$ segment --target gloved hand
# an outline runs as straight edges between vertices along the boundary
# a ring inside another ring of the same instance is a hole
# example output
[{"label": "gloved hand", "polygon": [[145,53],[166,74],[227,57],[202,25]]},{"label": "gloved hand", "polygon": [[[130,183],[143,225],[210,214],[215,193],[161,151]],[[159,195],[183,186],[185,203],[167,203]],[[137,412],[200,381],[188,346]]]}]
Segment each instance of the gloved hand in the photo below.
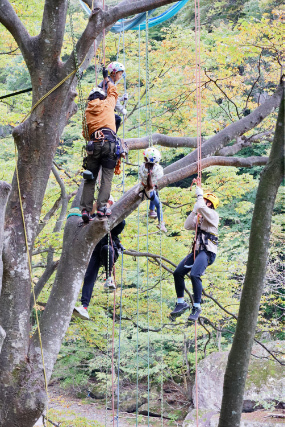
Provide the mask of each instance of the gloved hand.
[{"label": "gloved hand", "polygon": [[124,108],[122,111],[123,116],[124,115],[127,115],[127,110]]},{"label": "gloved hand", "polygon": [[194,205],[193,210],[194,213],[197,213],[198,206],[197,201]]},{"label": "gloved hand", "polygon": [[104,78],[108,77],[108,71],[104,66],[102,70],[103,78],[106,79]]},{"label": "gloved hand", "polygon": [[121,243],[120,243],[117,245],[118,249],[118,253],[121,254],[123,253],[124,249],[125,249]]},{"label": "gloved hand", "polygon": [[128,93],[125,93],[123,96],[124,101],[127,101],[128,99]]},{"label": "gloved hand", "polygon": [[203,192],[202,188],[201,188],[197,186],[196,187],[196,191],[195,191],[197,198],[199,196],[203,196]]}]

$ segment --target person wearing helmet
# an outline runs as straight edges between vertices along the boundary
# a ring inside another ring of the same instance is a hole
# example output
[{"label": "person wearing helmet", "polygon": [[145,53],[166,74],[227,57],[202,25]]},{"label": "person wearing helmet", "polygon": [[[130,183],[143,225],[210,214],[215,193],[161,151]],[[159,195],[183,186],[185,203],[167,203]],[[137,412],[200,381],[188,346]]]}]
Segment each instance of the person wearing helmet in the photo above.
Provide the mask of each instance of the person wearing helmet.
[{"label": "person wearing helmet", "polygon": [[157,183],[159,179],[163,176],[163,168],[158,164],[161,159],[161,155],[158,149],[152,147],[148,147],[143,153],[144,159],[144,163],[140,165],[139,174],[141,181],[140,192],[144,198],[144,194],[150,201],[150,208],[151,210],[149,216],[154,218],[154,206],[157,210],[158,226],[159,229],[166,233],[167,230],[163,221],[163,215],[161,206],[157,190]]},{"label": "person wearing helmet", "polygon": [[[82,292],[81,301],[82,305],[74,308],[74,315],[84,319],[89,319],[89,315],[87,310],[91,300],[92,294],[99,270],[102,265],[105,269],[106,278],[104,282],[104,290],[107,292],[111,291],[112,292],[116,290],[116,286],[111,274],[114,264],[124,249],[120,241],[119,235],[121,234],[125,226],[125,220],[124,220],[111,230],[111,236],[106,235],[98,242],[93,251],[85,274]],[[109,196],[108,205],[109,209],[113,205],[114,201],[113,197]]]},{"label": "person wearing helmet", "polygon": [[[119,62],[115,61],[113,62],[112,62],[108,65],[107,69],[109,73],[109,77],[107,83],[104,83],[104,79],[98,86],[102,88],[106,93],[108,85],[108,81],[109,81],[115,85],[120,81],[125,71],[125,69],[124,65]],[[118,98],[116,103],[115,110],[117,112],[123,115],[127,115],[127,111],[124,105],[128,99],[128,93],[125,93],[123,96]],[[117,133],[122,120],[121,118],[118,114],[115,114],[116,130]]]},{"label": "person wearing helmet", "polygon": [[[111,212],[107,205],[110,194],[114,171],[117,161],[116,151],[117,141],[114,110],[118,96],[116,86],[109,82],[107,94],[99,87],[93,88],[88,97],[88,103],[85,114],[88,131],[88,135],[86,135],[86,128],[83,129],[84,136],[89,139],[87,147],[87,156],[84,160],[83,168],[87,171],[83,174],[85,179],[80,205],[81,204],[83,222],[88,223],[93,206],[95,185],[100,168],[102,167],[102,177],[97,202],[97,213],[99,217],[109,216]],[[108,77],[108,72],[104,68],[103,73],[104,80],[107,81]]]},{"label": "person wearing helmet", "polygon": [[204,273],[207,267],[212,264],[215,260],[217,252],[218,240],[218,230],[219,216],[215,209],[216,209],[219,203],[218,197],[209,192],[204,194],[202,188],[197,186],[196,191],[197,201],[194,206],[193,210],[186,220],[184,226],[186,230],[196,230],[197,224],[197,238],[194,242],[192,252],[182,260],[174,272],[174,278],[177,297],[177,302],[175,308],[169,315],[174,318],[179,316],[191,307],[184,299],[185,282],[184,278],[186,274],[190,273],[194,296],[194,303],[192,308],[192,312],[188,318],[189,321],[196,321],[199,317],[201,313],[202,282],[201,277]]}]

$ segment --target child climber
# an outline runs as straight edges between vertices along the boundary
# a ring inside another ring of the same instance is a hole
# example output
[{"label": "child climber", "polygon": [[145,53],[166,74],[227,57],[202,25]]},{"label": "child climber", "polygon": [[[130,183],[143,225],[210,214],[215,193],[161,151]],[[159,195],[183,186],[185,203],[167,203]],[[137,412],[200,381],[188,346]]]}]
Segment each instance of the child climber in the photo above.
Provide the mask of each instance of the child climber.
[{"label": "child climber", "polygon": [[[197,224],[197,237],[194,243],[192,252],[182,260],[174,272],[174,278],[177,297],[177,302],[175,308],[170,314],[173,317],[177,317],[183,314],[190,307],[188,303],[184,301],[184,297],[185,283],[184,278],[186,274],[190,273],[194,296],[194,303],[192,308],[192,312],[188,318],[191,321],[197,321],[201,313],[202,282],[201,277],[204,273],[207,267],[212,264],[215,260],[217,252],[218,240],[218,228],[219,218],[218,214],[215,210],[220,202],[214,194],[208,192],[204,194],[202,189],[197,186],[196,191],[197,201],[194,206],[193,210],[186,220],[184,226],[186,230],[196,230]],[[194,257],[194,249],[195,251],[195,260]]]},{"label": "child climber", "polygon": [[[99,217],[110,216],[111,210],[106,206],[109,199],[114,171],[117,161],[116,150],[116,146],[118,139],[116,135],[116,129],[114,113],[114,109],[118,98],[118,94],[115,86],[112,82],[108,82],[107,94],[99,87],[94,88],[90,93],[88,99],[89,101],[86,110],[86,120],[89,140],[87,148],[87,158],[84,159],[84,168],[86,169],[84,185],[81,199],[82,219],[87,224],[90,220],[90,215],[93,206],[95,185],[100,168],[102,167],[101,185],[99,191],[97,202],[97,214]],[[103,72],[104,81],[107,82],[108,78],[108,72],[104,67]],[[86,133],[85,128],[82,132]]]},{"label": "child climber", "polygon": [[[104,266],[106,275],[106,279],[104,283],[104,291],[116,291],[116,286],[111,275],[114,264],[117,260],[120,254],[124,249],[120,242],[119,235],[123,230],[125,226],[125,222],[124,220],[111,230],[111,236],[106,235],[98,242],[92,254],[85,274],[83,286],[81,300],[82,305],[79,307],[75,307],[75,315],[84,319],[89,319],[89,315],[87,310],[91,299],[93,290],[98,274],[100,266]],[[109,207],[113,204],[114,200],[111,195],[107,203]]]},{"label": "child climber", "polygon": [[[112,62],[108,65],[107,69],[109,73],[109,77],[107,82],[103,81],[97,86],[101,88],[107,93],[107,89],[109,81],[115,85],[119,82],[123,75],[125,71],[125,69],[124,65],[118,62]],[[125,103],[128,99],[128,93],[125,93],[122,97],[118,98],[116,103],[115,110],[118,113],[123,115],[127,115],[127,111],[125,107],[121,102]],[[115,114],[116,129],[116,133],[117,133],[120,126],[122,120],[120,116],[117,114]]]},{"label": "child climber", "polygon": [[163,175],[163,168],[159,164],[161,157],[160,151],[152,147],[148,147],[143,153],[144,159],[144,163],[140,165],[139,174],[141,181],[141,185],[139,193],[142,193],[142,197],[146,196],[150,200],[151,206],[152,211],[154,212],[153,208],[156,206],[158,214],[157,213],[158,221],[158,226],[162,231],[167,232],[165,225],[163,221],[163,217],[159,199],[156,190],[157,186],[156,185],[158,181]]}]

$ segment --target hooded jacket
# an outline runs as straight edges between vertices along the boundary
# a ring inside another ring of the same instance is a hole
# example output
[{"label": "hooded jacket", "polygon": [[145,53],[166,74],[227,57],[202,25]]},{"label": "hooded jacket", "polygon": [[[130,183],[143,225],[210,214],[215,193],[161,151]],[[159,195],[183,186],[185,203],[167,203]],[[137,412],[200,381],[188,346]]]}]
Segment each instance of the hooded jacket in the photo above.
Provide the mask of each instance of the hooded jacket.
[{"label": "hooded jacket", "polygon": [[108,128],[115,132],[116,132],[115,118],[114,114],[114,110],[118,97],[117,88],[113,85],[108,85],[107,94],[107,98],[103,100],[97,99],[89,101],[85,112],[86,116],[86,121],[88,129],[89,137],[90,139],[91,134],[97,130],[104,128]]},{"label": "hooded jacket", "polygon": [[[121,102],[124,102],[124,96],[121,96],[120,98],[119,96],[116,102],[115,108],[114,108],[117,113],[123,114],[124,106]],[[104,88],[104,83],[103,85],[104,80],[103,80],[99,83],[98,87],[102,88],[103,89],[107,92],[106,85]],[[115,86],[115,83],[111,77],[109,75],[109,79]],[[107,84],[108,88],[109,86],[109,84]]]},{"label": "hooded jacket", "polygon": [[[195,205],[197,212],[201,215],[199,218],[199,225],[201,229],[206,232],[214,234],[216,236],[218,236],[218,231],[219,215],[215,210],[208,207],[207,206],[203,198],[203,196],[199,196]],[[195,230],[196,228],[197,216],[195,212],[191,212],[191,213],[187,218],[184,224],[185,230]],[[217,245],[213,243],[209,238],[208,240],[208,244],[205,246],[207,250],[216,254],[217,252]],[[196,250],[200,250],[200,241],[201,240],[197,239],[196,246]],[[204,234],[202,234],[201,237],[204,244],[206,239]]]}]

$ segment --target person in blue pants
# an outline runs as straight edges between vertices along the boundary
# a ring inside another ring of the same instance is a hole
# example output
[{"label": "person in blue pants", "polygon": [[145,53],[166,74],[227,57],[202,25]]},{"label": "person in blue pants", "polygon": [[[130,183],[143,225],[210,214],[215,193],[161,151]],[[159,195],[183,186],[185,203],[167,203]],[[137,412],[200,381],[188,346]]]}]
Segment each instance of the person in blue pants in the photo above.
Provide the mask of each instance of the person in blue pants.
[{"label": "person in blue pants", "polygon": [[[150,198],[149,213],[149,217],[152,218],[158,218],[158,223],[157,227],[162,231],[166,233],[167,231],[165,224],[163,221],[163,215],[162,208],[157,189],[155,188],[154,190],[150,192]],[[156,213],[155,211],[156,208]]]},{"label": "person in blue pants", "polygon": [[204,193],[200,187],[196,188],[197,201],[194,206],[193,210],[186,220],[184,226],[188,230],[196,230],[197,225],[197,236],[195,244],[191,253],[186,256],[179,264],[174,273],[174,279],[177,298],[177,302],[175,308],[169,315],[173,318],[178,317],[191,307],[184,299],[185,282],[184,278],[186,274],[190,273],[194,296],[194,302],[191,313],[188,319],[190,321],[197,321],[201,313],[201,306],[202,284],[201,276],[205,273],[206,268],[214,262],[217,254],[218,236],[218,231],[219,215],[215,210],[219,203],[218,198],[212,193]]}]

